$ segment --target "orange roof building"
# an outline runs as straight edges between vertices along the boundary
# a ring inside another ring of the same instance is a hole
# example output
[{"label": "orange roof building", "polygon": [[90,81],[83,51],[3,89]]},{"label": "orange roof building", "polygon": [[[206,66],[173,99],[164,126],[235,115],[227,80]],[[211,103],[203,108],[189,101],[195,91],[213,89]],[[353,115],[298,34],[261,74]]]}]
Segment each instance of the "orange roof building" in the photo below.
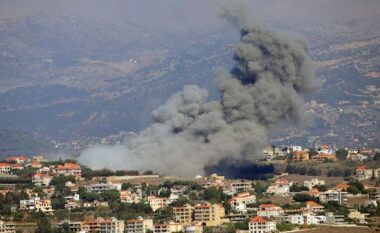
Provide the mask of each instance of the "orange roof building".
[{"label": "orange roof building", "polygon": [[326,160],[335,161],[338,159],[336,158],[335,154],[331,154],[321,153],[320,154],[314,155],[312,158],[312,160],[318,162],[322,162]]},{"label": "orange roof building", "polygon": [[271,221],[261,216],[257,216],[255,217],[250,219],[249,224],[249,232],[252,233],[275,232],[276,232],[276,223],[275,221]]},{"label": "orange roof building", "polygon": [[335,188],[336,189],[341,191],[345,191],[351,186],[345,183],[340,183],[336,185]]},{"label": "orange roof building", "polygon": [[67,176],[71,175],[73,176],[80,177],[81,175],[81,168],[79,164],[71,163],[66,163],[63,165],[58,165],[55,169],[59,175],[63,175]]},{"label": "orange roof building", "polygon": [[296,151],[293,153],[292,160],[295,161],[308,161],[309,159],[309,152],[305,151]]}]

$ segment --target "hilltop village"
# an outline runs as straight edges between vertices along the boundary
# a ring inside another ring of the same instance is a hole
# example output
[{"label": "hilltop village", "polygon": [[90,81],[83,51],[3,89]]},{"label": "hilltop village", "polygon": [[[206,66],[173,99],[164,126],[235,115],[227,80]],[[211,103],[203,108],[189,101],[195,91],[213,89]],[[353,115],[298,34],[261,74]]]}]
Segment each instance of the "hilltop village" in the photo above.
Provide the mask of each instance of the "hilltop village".
[{"label": "hilltop village", "polygon": [[29,157],[23,156],[9,156],[0,162],[0,233],[33,232],[146,233],[173,233],[177,232],[196,233],[226,232],[249,233],[282,232],[297,230],[307,231],[318,229],[328,229],[346,227],[363,232],[369,232],[378,230],[380,215],[380,153],[374,148],[351,148],[337,149],[327,145],[319,145],[318,147],[305,149],[300,146],[290,146],[282,148],[268,147],[263,151],[264,159],[257,164],[273,168],[271,172],[257,179],[235,179],[215,174],[186,178],[171,176],[160,176],[151,171],[101,170],[93,170],[71,159],[52,161],[41,155]]}]

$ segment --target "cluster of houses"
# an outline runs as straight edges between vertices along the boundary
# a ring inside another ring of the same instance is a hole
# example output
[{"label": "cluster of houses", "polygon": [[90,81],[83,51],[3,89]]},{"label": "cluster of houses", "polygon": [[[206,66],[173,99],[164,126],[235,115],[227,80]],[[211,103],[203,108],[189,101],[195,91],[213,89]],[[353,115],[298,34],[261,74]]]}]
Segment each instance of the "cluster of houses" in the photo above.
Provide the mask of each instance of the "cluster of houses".
[{"label": "cluster of houses", "polygon": [[[297,193],[305,194],[316,199],[304,201],[301,206],[294,209],[287,209],[273,203],[258,203],[254,187],[256,181],[243,179],[227,179],[223,176],[213,174],[207,177],[196,177],[193,181],[200,185],[204,190],[210,187],[215,187],[231,198],[224,203],[211,203],[201,199],[194,204],[189,203],[179,206],[170,205],[181,198],[189,198],[187,191],[189,187],[185,184],[168,187],[162,186],[147,193],[146,186],[162,183],[162,178],[157,175],[125,176],[114,176],[85,180],[82,176],[82,169],[80,165],[74,162],[48,163],[43,156],[36,156],[29,158],[23,156],[7,157],[0,165],[0,175],[11,175],[16,170],[20,170],[32,167],[35,172],[32,176],[32,184],[39,187],[40,193],[26,187],[23,191],[27,194],[28,198],[19,201],[19,205],[12,207],[12,211],[42,212],[48,215],[55,215],[55,210],[52,206],[52,199],[55,193],[55,187],[50,183],[55,176],[72,176],[76,181],[66,181],[65,185],[73,194],[65,197],[65,209],[72,211],[79,208],[87,208],[108,207],[109,202],[100,200],[86,201],[79,195],[79,189],[84,188],[86,192],[100,194],[112,190],[117,191],[120,202],[132,204],[143,203],[150,206],[153,212],[158,213],[160,209],[170,206],[172,215],[170,220],[163,223],[156,223],[153,215],[125,220],[121,220],[114,217],[106,219],[100,218],[86,219],[82,221],[74,221],[66,220],[56,223],[58,227],[68,227],[70,232],[131,233],[145,233],[149,231],[156,233],[172,233],[177,232],[202,233],[204,227],[219,227],[226,223],[244,221],[249,219],[249,233],[275,232],[277,223],[286,223],[298,225],[335,224],[345,223],[348,217],[325,211],[324,203],[335,202],[341,205],[346,205],[349,194],[348,190],[350,186],[348,183],[341,183],[322,191],[317,188],[326,185],[324,180],[316,179],[306,180],[301,184],[279,176],[268,185],[264,193],[266,197],[277,196],[284,197],[294,197]],[[365,166],[358,166],[355,171],[354,177],[360,181],[380,177],[380,169],[372,169]],[[273,154],[286,152],[282,155],[292,153],[299,161],[310,159],[302,147],[288,147],[289,151],[279,151],[272,148]],[[351,209],[348,218],[357,220],[361,223],[365,223],[367,215],[355,209]],[[15,233],[16,223],[0,221],[0,232]],[[321,146],[315,156],[327,157],[334,154],[330,148]],[[380,187],[378,193],[366,204],[375,206],[380,198]],[[308,190],[293,191],[292,186],[302,186]],[[0,196],[12,190],[0,189]],[[133,184],[131,188],[122,188],[125,183]],[[167,192],[169,195],[160,195]]]},{"label": "cluster of houses", "polygon": [[[315,151],[311,152],[308,148],[302,148],[302,146],[287,146],[283,148],[273,147],[275,146],[269,147],[263,150],[263,153],[267,161],[270,161],[274,159],[287,159],[290,155],[292,162],[310,161],[314,162],[337,161],[336,153],[336,149],[326,144],[321,145],[317,146]],[[370,148],[360,148],[362,149],[354,148],[346,148],[347,152],[346,160],[357,161],[364,161],[370,159],[375,153],[374,149]]]}]

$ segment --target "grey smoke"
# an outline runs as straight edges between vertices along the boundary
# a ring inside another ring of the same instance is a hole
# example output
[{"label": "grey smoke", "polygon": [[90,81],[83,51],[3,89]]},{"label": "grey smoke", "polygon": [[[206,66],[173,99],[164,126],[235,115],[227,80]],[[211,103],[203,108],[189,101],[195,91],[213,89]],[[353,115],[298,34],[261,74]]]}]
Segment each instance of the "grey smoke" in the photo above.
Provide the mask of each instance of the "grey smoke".
[{"label": "grey smoke", "polygon": [[257,24],[244,7],[237,5],[223,8],[222,15],[236,26],[241,27],[241,41],[235,51],[234,58],[236,65],[234,69],[230,71],[220,69],[216,70],[217,84],[221,94],[221,100],[207,102],[207,90],[197,86],[185,86],[182,91],[172,96],[160,107],[152,113],[155,123],[121,146],[101,147],[94,147],[83,152],[79,161],[93,168],[133,169],[146,170],[151,169],[162,174],[173,174],[187,176],[203,174],[205,165],[213,165],[224,159],[229,159],[237,162],[245,160],[254,160],[260,158],[270,133],[279,124],[284,122],[296,125],[305,118],[303,106],[303,95],[311,92],[318,86],[315,78],[311,60],[308,55],[306,43],[288,38],[272,30]]}]

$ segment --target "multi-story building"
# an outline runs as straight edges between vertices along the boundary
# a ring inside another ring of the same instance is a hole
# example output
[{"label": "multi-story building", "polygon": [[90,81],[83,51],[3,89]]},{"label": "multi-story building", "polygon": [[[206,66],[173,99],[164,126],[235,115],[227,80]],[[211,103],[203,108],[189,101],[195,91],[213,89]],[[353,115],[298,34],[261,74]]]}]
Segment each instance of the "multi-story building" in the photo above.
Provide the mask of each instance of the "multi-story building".
[{"label": "multi-story building", "polygon": [[369,168],[364,165],[360,165],[362,166],[358,166],[355,170],[355,177],[359,180],[363,180],[370,179],[373,175],[373,170]]},{"label": "multi-story building", "polygon": [[320,193],[319,195],[319,199],[321,203],[326,203],[331,201],[338,202],[341,206],[346,200],[347,202],[347,194],[349,193],[345,192],[336,190],[328,190],[328,191]]},{"label": "multi-story building", "polygon": [[287,222],[298,225],[314,225],[323,223],[326,221],[326,217],[321,215],[317,216],[309,213],[305,213],[301,214],[296,214],[287,216]]},{"label": "multi-story building", "polygon": [[64,165],[58,165],[55,169],[58,175],[63,175],[67,176],[71,175],[77,177],[81,177],[81,168],[79,164],[73,163],[64,163]]},{"label": "multi-story building", "polygon": [[319,153],[319,154],[312,156],[312,160],[316,162],[323,162],[327,160],[328,161],[336,161],[337,159],[335,154]]},{"label": "multi-story building", "polygon": [[307,201],[306,204],[306,209],[313,212],[320,212],[324,211],[324,206],[320,205],[313,201]]},{"label": "multi-story building", "polygon": [[253,185],[253,181],[244,179],[236,179],[238,180],[234,180],[231,182],[231,186],[235,191],[235,193],[238,193],[246,191],[252,191],[254,190]]},{"label": "multi-story building", "polygon": [[69,232],[80,232],[82,231],[84,227],[82,222],[80,221],[75,221],[65,220],[58,223],[58,228],[63,228],[66,224],[67,228],[68,226]]},{"label": "multi-story building", "polygon": [[32,158],[32,162],[41,162],[39,163],[43,162],[46,162],[47,160],[44,156],[40,155],[36,156],[33,156]]},{"label": "multi-story building", "polygon": [[167,233],[182,232],[183,230],[183,225],[179,223],[170,222],[166,224],[154,224],[154,228],[153,233]]},{"label": "multi-story building", "polygon": [[290,185],[291,187],[292,183],[285,179],[277,179],[274,184],[268,187],[266,192],[268,193],[272,193],[281,195],[285,195],[289,194],[290,190]]},{"label": "multi-story building", "polygon": [[0,174],[9,174],[11,170],[11,165],[8,163],[0,163]]},{"label": "multi-story building", "polygon": [[259,210],[257,211],[257,215],[260,216],[269,218],[273,217],[277,217],[280,216],[284,214],[284,210],[280,207],[274,204],[262,204],[259,206]]},{"label": "multi-story building", "polygon": [[120,201],[124,203],[139,203],[140,201],[139,195],[136,193],[129,191],[120,191]]},{"label": "multi-story building", "polygon": [[173,207],[173,220],[178,223],[191,223],[192,221],[192,215],[193,209],[191,205],[187,204],[183,205],[185,206],[179,207]]},{"label": "multi-story building", "polygon": [[111,219],[104,219],[100,220],[100,226],[99,233],[124,233],[125,227],[125,225],[124,220],[119,220],[113,217],[109,218]]},{"label": "multi-story building", "polygon": [[50,183],[53,178],[53,177],[47,174],[39,173],[37,173],[33,175],[32,179],[32,183],[37,186],[49,186]]},{"label": "multi-story building", "polygon": [[8,223],[0,220],[0,233],[16,233],[16,227],[15,223]]},{"label": "multi-story building", "polygon": [[232,208],[236,210],[240,210],[244,212],[244,210],[247,204],[252,204],[256,202],[256,196],[247,192],[241,192],[243,193],[239,193],[231,198],[228,202],[228,204],[230,204]]},{"label": "multi-story building", "polygon": [[34,210],[37,212],[41,211],[42,212],[48,214],[52,214],[54,210],[52,209],[51,202],[49,199],[42,199],[42,201],[39,197],[35,197],[28,200],[20,200],[20,209],[23,210]]},{"label": "multi-story building", "polygon": [[149,230],[153,231],[153,219],[144,219],[141,217],[140,217],[136,219],[127,220],[126,227],[126,233],[146,233],[147,230]]},{"label": "multi-story building", "polygon": [[9,157],[5,158],[5,161],[11,163],[15,163],[24,164],[28,159],[27,157],[23,156],[11,156],[13,157]]},{"label": "multi-story building", "polygon": [[307,151],[295,151],[292,156],[292,160],[296,162],[303,161],[308,161],[309,159],[309,152]]},{"label": "multi-story building", "polygon": [[111,190],[117,190],[117,186],[113,185],[114,184],[104,183],[96,183],[98,184],[93,184],[85,186],[85,187],[88,192],[100,193]]},{"label": "multi-story building", "polygon": [[194,219],[195,221],[204,223],[207,226],[215,226],[219,225],[223,222],[225,214],[225,210],[223,206],[219,204],[202,203],[204,204],[199,204],[194,207]]},{"label": "multi-story building", "polygon": [[276,227],[276,223],[275,221],[271,221],[261,216],[257,216],[255,217],[250,219],[249,224],[249,233],[273,233],[277,231]]},{"label": "multi-story building", "polygon": [[156,211],[157,209],[165,207],[167,203],[166,200],[166,198],[153,196],[148,196],[148,198],[147,199],[149,204],[153,211]]},{"label": "multi-story building", "polygon": [[43,199],[45,200],[40,200],[35,202],[35,208],[36,212],[39,212],[40,211],[47,214],[52,214],[54,210],[53,209],[51,205],[51,201],[48,199]]},{"label": "multi-story building", "polygon": [[83,221],[82,222],[82,231],[86,232],[87,233],[123,233],[125,228],[124,220],[119,220],[113,217],[109,219],[104,219],[100,217],[96,218],[98,219],[94,219]]}]

